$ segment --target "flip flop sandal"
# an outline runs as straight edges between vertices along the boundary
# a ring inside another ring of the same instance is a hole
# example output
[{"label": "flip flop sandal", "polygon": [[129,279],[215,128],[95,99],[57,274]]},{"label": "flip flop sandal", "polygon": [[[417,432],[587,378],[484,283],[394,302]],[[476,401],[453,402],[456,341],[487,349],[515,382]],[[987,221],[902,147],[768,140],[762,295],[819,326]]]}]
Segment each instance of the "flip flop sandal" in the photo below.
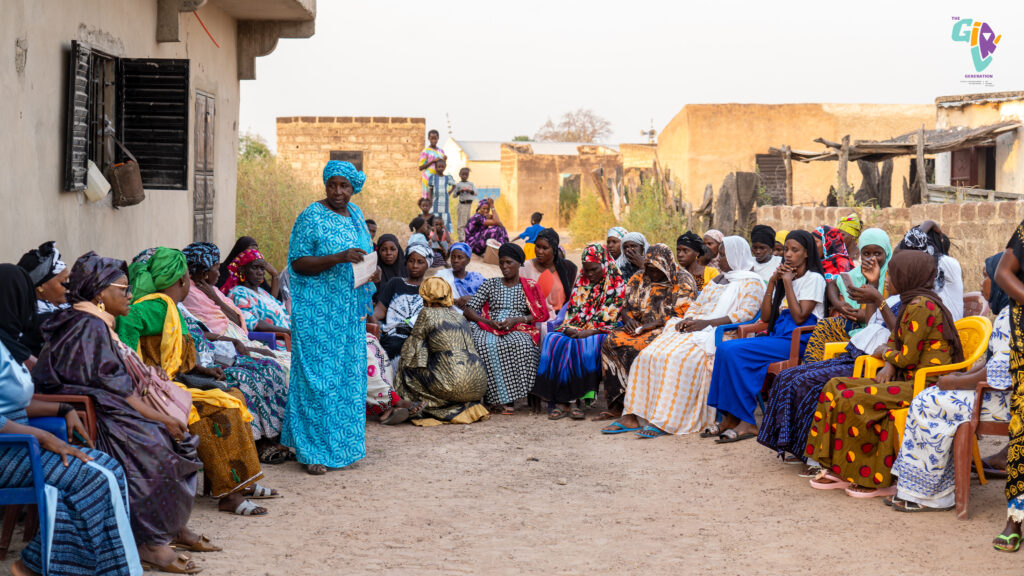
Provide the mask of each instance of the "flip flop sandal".
[{"label": "flip flop sandal", "polygon": [[804,464],[804,461],[800,458],[796,456],[789,454],[779,454],[779,457],[785,465],[786,464],[791,465]]},{"label": "flip flop sandal", "polygon": [[812,479],[817,477],[820,473],[822,469],[819,467],[810,467],[804,471],[801,471],[798,475],[798,477]]},{"label": "flip flop sandal", "polygon": [[273,446],[268,446],[259,452],[259,462],[270,465],[277,465],[287,461],[287,450],[283,450],[279,447]]},{"label": "flip flop sandal", "polygon": [[[983,460],[982,463],[982,467],[986,478],[999,479],[1006,479],[1008,475],[1005,469],[999,469],[992,466]],[[973,463],[971,469],[973,474],[977,474],[977,471]]]},{"label": "flip flop sandal", "polygon": [[636,432],[636,436],[641,439],[652,439],[669,434],[653,426],[647,425],[640,431]]},{"label": "flip flop sandal", "polygon": [[560,420],[568,415],[566,412],[556,408],[551,411],[548,416],[548,420]]},{"label": "flip flop sandal", "polygon": [[704,429],[700,434],[700,438],[716,438],[721,436],[722,432],[719,426],[716,424]]},{"label": "flip flop sandal", "polygon": [[199,539],[195,542],[190,544],[178,541],[172,541],[169,545],[176,550],[184,550],[194,552],[218,552],[223,550],[223,548],[215,545],[208,539],[204,535],[200,535]]},{"label": "flip flop sandal", "polygon": [[513,416],[517,413],[514,407],[510,406],[506,406],[501,409],[500,414],[500,415]]},{"label": "flip flop sandal", "polygon": [[643,429],[641,427],[629,428],[619,422],[612,422],[609,426],[616,428],[610,429],[606,428],[601,430],[601,434],[611,435],[620,434],[630,432],[637,432]]},{"label": "flip flop sandal", "polygon": [[203,569],[195,564],[191,559],[184,555],[179,555],[177,559],[170,564],[162,566],[146,561],[141,561],[141,565],[144,570],[151,571],[158,571],[177,574],[195,574],[201,572]]},{"label": "flip flop sandal", "polygon": [[307,473],[311,475],[322,475],[326,474],[327,470],[327,466],[320,464],[305,464],[304,467]]},{"label": "flip flop sandal", "polygon": [[895,511],[908,513],[948,511],[953,509],[952,506],[943,508],[939,508],[924,506],[918,503],[905,500],[894,499],[892,505],[892,506]]},{"label": "flip flop sandal", "polygon": [[867,498],[882,497],[896,494],[896,486],[891,486],[884,488],[870,489],[864,490],[859,488],[855,488],[851,483],[845,490],[846,494],[851,497],[865,499]]},{"label": "flip flop sandal", "polygon": [[757,433],[753,432],[749,432],[742,434],[736,433],[734,429],[728,429],[719,436],[720,437],[714,441],[718,444],[733,443],[752,438],[756,438]]},{"label": "flip flop sandal", "polygon": [[1002,543],[993,543],[994,550],[1011,553],[1019,551],[1021,540],[1021,534],[1013,534],[1009,536],[1000,534],[995,538]]},{"label": "flip flop sandal", "polygon": [[413,402],[415,403],[408,409],[409,418],[415,419],[420,417],[420,413],[424,407],[424,401]]},{"label": "flip flop sandal", "polygon": [[811,487],[816,489],[823,490],[845,489],[851,485],[851,483],[841,479],[829,472],[822,470],[816,477],[810,480]]},{"label": "flip flop sandal", "polygon": [[379,421],[383,425],[393,426],[404,422],[410,418],[410,413],[409,409],[402,407],[396,407],[386,419]]},{"label": "flip flop sandal", "polygon": [[268,510],[255,504],[247,499],[241,502],[233,511],[222,510],[222,512],[230,512],[236,515],[243,516],[264,516],[268,514]]},{"label": "flip flop sandal", "polygon": [[616,414],[610,411],[605,410],[600,412],[597,416],[591,419],[593,421],[605,421],[615,419],[621,417],[621,414]]},{"label": "flip flop sandal", "polygon": [[570,419],[575,420],[585,420],[585,414],[583,410],[579,408],[572,408],[569,412]]},{"label": "flip flop sandal", "polygon": [[274,499],[284,497],[279,493],[275,493],[273,489],[262,486],[257,483],[253,487],[253,491],[250,493],[242,493],[249,499]]}]

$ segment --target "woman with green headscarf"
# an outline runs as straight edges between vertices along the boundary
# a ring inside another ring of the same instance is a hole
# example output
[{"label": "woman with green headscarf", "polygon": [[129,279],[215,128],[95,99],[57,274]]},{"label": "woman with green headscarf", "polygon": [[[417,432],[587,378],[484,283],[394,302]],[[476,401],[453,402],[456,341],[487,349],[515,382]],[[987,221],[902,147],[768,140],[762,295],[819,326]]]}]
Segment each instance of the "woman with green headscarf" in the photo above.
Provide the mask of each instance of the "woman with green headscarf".
[{"label": "woman with green headscarf", "polygon": [[834,281],[828,283],[826,292],[833,315],[818,322],[808,342],[803,358],[804,363],[817,362],[823,359],[825,344],[831,342],[845,342],[867,324],[875,311],[874,305],[861,305],[850,295],[844,276],[849,279],[855,288],[869,284],[884,293],[887,267],[892,255],[892,246],[888,234],[879,228],[869,228],[859,234],[858,243],[861,264],[845,275],[840,273]]}]

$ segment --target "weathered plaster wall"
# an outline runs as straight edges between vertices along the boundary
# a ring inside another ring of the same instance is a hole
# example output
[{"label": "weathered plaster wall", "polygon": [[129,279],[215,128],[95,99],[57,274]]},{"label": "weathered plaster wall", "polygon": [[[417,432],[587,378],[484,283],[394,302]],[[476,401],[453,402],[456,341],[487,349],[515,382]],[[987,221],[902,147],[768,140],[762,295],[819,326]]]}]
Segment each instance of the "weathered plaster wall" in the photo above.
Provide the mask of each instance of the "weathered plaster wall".
[{"label": "weathered plaster wall", "polygon": [[[973,128],[1009,120],[1024,120],[1024,99],[1014,101],[975,103],[958,106],[937,106],[936,128],[948,128],[962,126]],[[1018,128],[1016,131],[1001,135],[996,140],[996,172],[995,185],[997,191],[1024,193],[1024,152],[1021,148],[1024,142],[1024,128]],[[944,166],[948,185],[949,162],[947,159]]]}]

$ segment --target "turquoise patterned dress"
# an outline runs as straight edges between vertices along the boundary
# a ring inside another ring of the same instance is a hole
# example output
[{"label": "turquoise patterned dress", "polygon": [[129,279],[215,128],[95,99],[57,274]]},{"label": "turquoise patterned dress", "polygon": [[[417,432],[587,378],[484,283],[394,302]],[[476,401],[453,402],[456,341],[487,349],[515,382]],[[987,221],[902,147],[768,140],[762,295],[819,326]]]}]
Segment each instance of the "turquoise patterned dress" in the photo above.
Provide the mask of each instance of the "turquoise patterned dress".
[{"label": "turquoise patterned dress", "polygon": [[373,247],[361,210],[353,203],[348,203],[349,217],[343,217],[317,202],[307,207],[298,217],[291,233],[288,258],[292,292],[292,359],[288,400],[282,442],[296,450],[298,461],[305,464],[320,464],[333,468],[344,467],[365,457],[365,425],[367,382],[365,324],[362,316],[375,289],[372,282],[355,289],[351,263],[337,265],[317,275],[308,276],[299,273],[290,265],[297,259],[306,256],[325,256],[353,248],[360,248],[370,253]]}]

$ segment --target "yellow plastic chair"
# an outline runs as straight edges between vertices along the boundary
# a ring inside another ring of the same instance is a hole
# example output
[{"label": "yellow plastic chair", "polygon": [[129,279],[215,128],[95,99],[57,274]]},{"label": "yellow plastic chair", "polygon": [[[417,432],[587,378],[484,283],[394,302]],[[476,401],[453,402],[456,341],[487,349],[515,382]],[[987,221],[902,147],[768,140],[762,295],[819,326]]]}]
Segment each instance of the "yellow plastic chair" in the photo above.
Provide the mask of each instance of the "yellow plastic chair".
[{"label": "yellow plastic chair", "polygon": [[848,344],[848,342],[829,342],[825,344],[822,360],[829,360],[845,352]]},{"label": "yellow plastic chair", "polygon": [[[965,357],[964,361],[952,364],[921,368],[914,373],[914,397],[925,389],[927,378],[969,368],[985,353],[992,330],[992,325],[988,318],[980,316],[970,316],[957,321],[955,326],[959,334]],[[886,363],[871,356],[861,356],[857,358],[854,370],[854,378],[873,378]],[[892,410],[897,436],[897,446],[901,445],[909,408]]]}]

